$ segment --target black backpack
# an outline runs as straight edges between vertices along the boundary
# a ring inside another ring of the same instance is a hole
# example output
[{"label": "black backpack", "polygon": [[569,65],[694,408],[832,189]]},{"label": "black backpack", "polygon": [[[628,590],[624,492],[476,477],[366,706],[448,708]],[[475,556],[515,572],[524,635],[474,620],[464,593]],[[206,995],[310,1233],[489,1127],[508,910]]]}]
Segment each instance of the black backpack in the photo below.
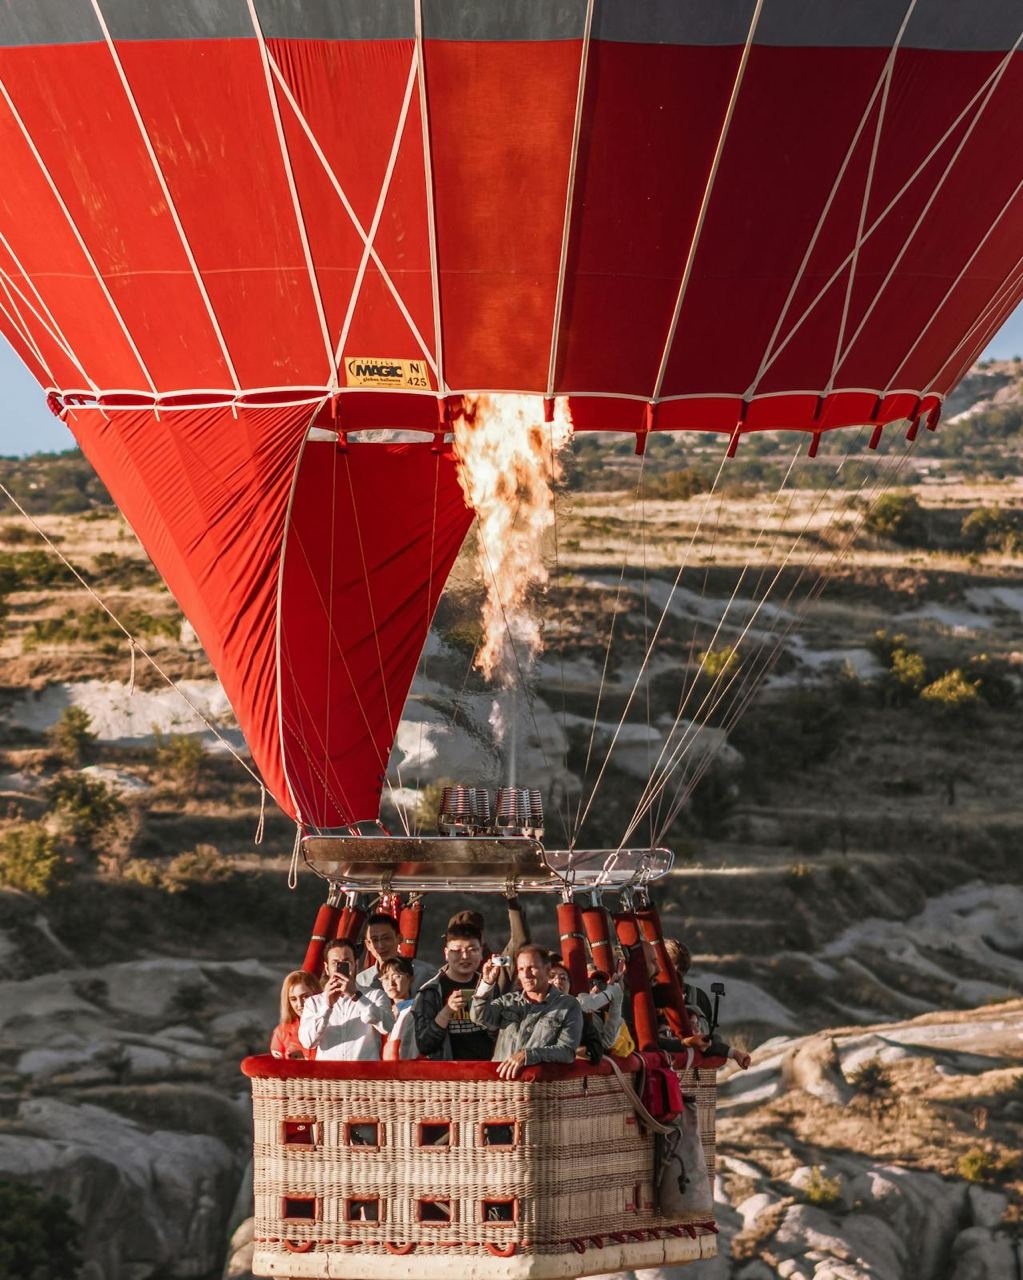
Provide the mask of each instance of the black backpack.
[{"label": "black backpack", "polygon": [[605,1053],[600,1030],[600,1024],[593,1014],[584,1012],[581,1046],[585,1050],[590,1063],[595,1065],[601,1061]]}]

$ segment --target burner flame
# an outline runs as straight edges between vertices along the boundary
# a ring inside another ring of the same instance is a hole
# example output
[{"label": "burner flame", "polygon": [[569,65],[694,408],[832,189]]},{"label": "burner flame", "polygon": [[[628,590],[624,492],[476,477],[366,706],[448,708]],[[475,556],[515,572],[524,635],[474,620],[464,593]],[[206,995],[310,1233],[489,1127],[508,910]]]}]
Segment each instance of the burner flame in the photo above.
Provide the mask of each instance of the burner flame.
[{"label": "burner flame", "polygon": [[459,476],[468,504],[477,512],[482,576],[487,590],[482,619],[484,633],[474,664],[487,678],[508,688],[543,649],[543,632],[535,605],[535,592],[546,587],[549,575],[543,559],[544,540],[555,521],[553,486],[562,475],[560,455],[573,434],[566,400],[556,400],[553,422],[543,421],[543,403],[538,397],[508,394],[465,396],[463,413],[453,424],[455,450],[460,463]]}]

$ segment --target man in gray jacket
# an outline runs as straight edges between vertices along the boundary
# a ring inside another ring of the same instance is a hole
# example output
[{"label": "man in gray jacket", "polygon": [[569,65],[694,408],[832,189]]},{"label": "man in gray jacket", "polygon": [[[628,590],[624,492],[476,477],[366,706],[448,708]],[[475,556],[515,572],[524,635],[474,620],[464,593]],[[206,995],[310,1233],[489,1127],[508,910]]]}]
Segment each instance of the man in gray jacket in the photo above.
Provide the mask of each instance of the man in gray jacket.
[{"label": "man in gray jacket", "polygon": [[470,1017],[477,1025],[501,1033],[495,1059],[501,1058],[497,1073],[501,1079],[516,1079],[527,1066],[550,1062],[574,1063],[583,1030],[583,1011],[575,997],[561,992],[550,983],[550,958],[543,948],[533,944],[525,944],[516,954],[516,973],[521,989],[497,996],[496,987],[501,969],[495,957],[485,963],[470,1008]]}]

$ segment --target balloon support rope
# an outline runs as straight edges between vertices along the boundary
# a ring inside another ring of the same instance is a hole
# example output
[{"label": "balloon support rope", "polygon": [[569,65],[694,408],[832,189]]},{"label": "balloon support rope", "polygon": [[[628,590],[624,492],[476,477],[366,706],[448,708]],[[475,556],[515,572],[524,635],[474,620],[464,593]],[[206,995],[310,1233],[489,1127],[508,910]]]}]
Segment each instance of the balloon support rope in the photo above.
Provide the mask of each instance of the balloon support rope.
[{"label": "balloon support rope", "polygon": [[298,864],[299,856],[301,848],[302,830],[301,826],[296,823],[296,832],[288,878],[288,888],[293,891],[297,886]]},{"label": "balloon support rope", "polygon": [[263,842],[265,826],[265,820],[266,798],[267,793],[265,785],[261,783],[260,790],[260,808],[256,831],[254,839],[254,844],[258,846]]}]

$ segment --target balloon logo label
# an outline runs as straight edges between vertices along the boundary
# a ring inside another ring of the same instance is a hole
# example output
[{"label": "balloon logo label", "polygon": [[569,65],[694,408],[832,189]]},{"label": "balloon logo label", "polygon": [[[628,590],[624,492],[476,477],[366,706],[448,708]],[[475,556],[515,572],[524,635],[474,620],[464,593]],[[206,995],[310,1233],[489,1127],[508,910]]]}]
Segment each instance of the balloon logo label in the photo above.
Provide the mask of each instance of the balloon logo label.
[{"label": "balloon logo label", "polygon": [[344,362],[346,385],[352,386],[430,389],[426,360],[410,360],[370,356],[347,357]]}]

